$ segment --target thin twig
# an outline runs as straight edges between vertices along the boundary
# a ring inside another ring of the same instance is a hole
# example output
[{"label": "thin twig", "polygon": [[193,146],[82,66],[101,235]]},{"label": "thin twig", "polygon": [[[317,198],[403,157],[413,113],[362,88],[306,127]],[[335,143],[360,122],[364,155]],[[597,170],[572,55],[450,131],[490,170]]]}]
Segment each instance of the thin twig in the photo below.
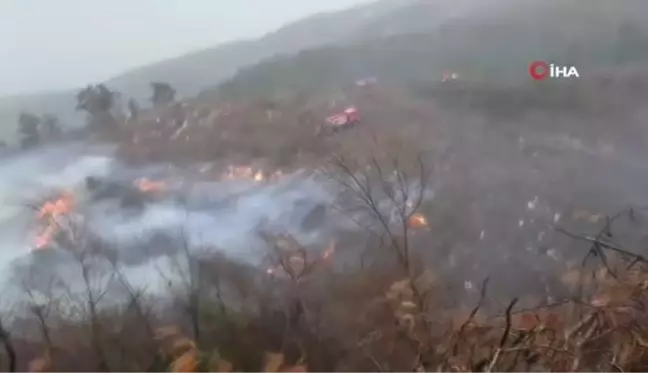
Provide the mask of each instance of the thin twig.
[{"label": "thin twig", "polygon": [[515,298],[510,303],[506,310],[506,323],[505,328],[498,347],[492,360],[488,367],[487,372],[491,372],[495,366],[499,358],[508,338],[511,327],[511,311],[519,299]]},{"label": "thin twig", "polygon": [[482,283],[480,294],[480,297],[476,306],[474,307],[466,321],[462,324],[457,334],[457,338],[453,347],[453,354],[457,356],[459,344],[461,340],[467,326],[474,318],[483,304],[487,291],[487,287],[489,282],[489,278],[487,276]]}]

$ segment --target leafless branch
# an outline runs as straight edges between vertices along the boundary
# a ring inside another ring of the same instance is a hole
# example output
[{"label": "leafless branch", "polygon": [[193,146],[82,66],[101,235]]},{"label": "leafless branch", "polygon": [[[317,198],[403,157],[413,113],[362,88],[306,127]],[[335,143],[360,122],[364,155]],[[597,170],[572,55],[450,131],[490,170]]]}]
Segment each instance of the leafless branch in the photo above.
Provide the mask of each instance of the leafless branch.
[{"label": "leafless branch", "polygon": [[499,345],[488,367],[487,372],[491,372],[497,363],[503,349],[508,339],[511,327],[511,314],[512,310],[516,303],[517,303],[518,299],[517,298],[512,300],[506,310],[505,328],[500,340]]}]

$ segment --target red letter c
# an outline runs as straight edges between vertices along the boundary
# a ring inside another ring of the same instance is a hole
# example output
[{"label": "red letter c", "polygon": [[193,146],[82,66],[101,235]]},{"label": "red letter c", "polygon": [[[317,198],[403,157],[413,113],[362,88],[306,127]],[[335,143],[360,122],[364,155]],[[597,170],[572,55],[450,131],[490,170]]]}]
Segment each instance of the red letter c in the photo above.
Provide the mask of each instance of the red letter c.
[{"label": "red letter c", "polygon": [[536,80],[542,80],[548,77],[549,75],[549,66],[546,62],[540,61],[536,61],[530,64],[529,70],[531,77]]}]

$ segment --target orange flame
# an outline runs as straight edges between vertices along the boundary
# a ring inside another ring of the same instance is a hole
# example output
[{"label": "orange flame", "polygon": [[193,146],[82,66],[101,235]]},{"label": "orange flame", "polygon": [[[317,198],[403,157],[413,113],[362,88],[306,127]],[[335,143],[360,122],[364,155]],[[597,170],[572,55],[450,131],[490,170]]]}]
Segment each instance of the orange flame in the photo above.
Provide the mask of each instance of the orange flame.
[{"label": "orange flame", "polygon": [[166,183],[162,182],[157,182],[144,178],[135,181],[134,183],[137,188],[141,191],[147,193],[156,193],[164,191],[167,187]]},{"label": "orange flame", "polygon": [[224,173],[223,172],[222,178],[228,180],[249,180],[257,182],[262,182],[267,179],[263,170],[259,170],[255,171],[252,167],[248,166],[236,166],[230,165]]},{"label": "orange flame", "polygon": [[44,227],[41,233],[37,235],[35,241],[36,249],[43,249],[49,246],[53,241],[56,235],[60,232],[61,228],[59,223],[59,219],[72,213],[75,208],[75,198],[69,193],[65,192],[57,199],[52,201],[48,201],[39,209],[38,218]]},{"label": "orange flame", "polygon": [[262,171],[257,171],[254,176],[254,181],[259,182],[261,182],[265,180],[265,178]]},{"label": "orange flame", "polygon": [[45,219],[56,218],[63,215],[66,215],[73,211],[75,204],[74,198],[71,194],[67,193],[63,193],[60,198],[53,201],[49,201],[45,203],[39,212],[39,219]]},{"label": "orange flame", "polygon": [[418,213],[416,213],[411,216],[409,220],[408,225],[410,228],[419,229],[426,228],[429,226],[427,218],[422,214]]}]

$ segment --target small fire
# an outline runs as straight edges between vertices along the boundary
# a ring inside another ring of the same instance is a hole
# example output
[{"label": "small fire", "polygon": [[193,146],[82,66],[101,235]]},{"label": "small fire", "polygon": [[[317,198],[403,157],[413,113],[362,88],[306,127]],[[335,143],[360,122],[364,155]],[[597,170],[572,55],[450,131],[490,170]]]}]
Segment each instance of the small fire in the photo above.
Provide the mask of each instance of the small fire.
[{"label": "small fire", "polygon": [[41,233],[37,235],[35,241],[36,249],[43,249],[49,246],[61,229],[59,219],[72,213],[75,208],[75,202],[74,198],[70,193],[64,192],[57,200],[46,202],[41,208],[38,214],[38,218],[44,227]]},{"label": "small fire", "polygon": [[250,179],[252,175],[252,171],[251,167],[243,167],[229,165],[227,171],[223,174],[223,178],[228,180],[243,179]]},{"label": "small fire", "polygon": [[53,201],[46,202],[40,210],[38,215],[39,219],[45,219],[56,218],[62,215],[68,214],[73,210],[75,206],[75,202],[73,196],[68,193],[63,193],[61,197]]},{"label": "small fire", "polygon": [[230,165],[224,173],[223,172],[222,178],[226,180],[250,180],[256,182],[262,182],[268,179],[267,178],[263,170],[255,170],[249,166],[234,166]]},{"label": "small fire", "polygon": [[144,178],[135,181],[134,184],[140,191],[147,193],[156,193],[164,191],[167,187],[166,183],[162,182],[157,182]]},{"label": "small fire", "polygon": [[422,214],[420,213],[416,213],[411,216],[409,220],[408,225],[410,228],[419,229],[426,228],[429,226],[427,218]]},{"label": "small fire", "polygon": [[265,178],[262,171],[257,171],[254,176],[254,181],[259,182],[261,182],[265,180]]}]

